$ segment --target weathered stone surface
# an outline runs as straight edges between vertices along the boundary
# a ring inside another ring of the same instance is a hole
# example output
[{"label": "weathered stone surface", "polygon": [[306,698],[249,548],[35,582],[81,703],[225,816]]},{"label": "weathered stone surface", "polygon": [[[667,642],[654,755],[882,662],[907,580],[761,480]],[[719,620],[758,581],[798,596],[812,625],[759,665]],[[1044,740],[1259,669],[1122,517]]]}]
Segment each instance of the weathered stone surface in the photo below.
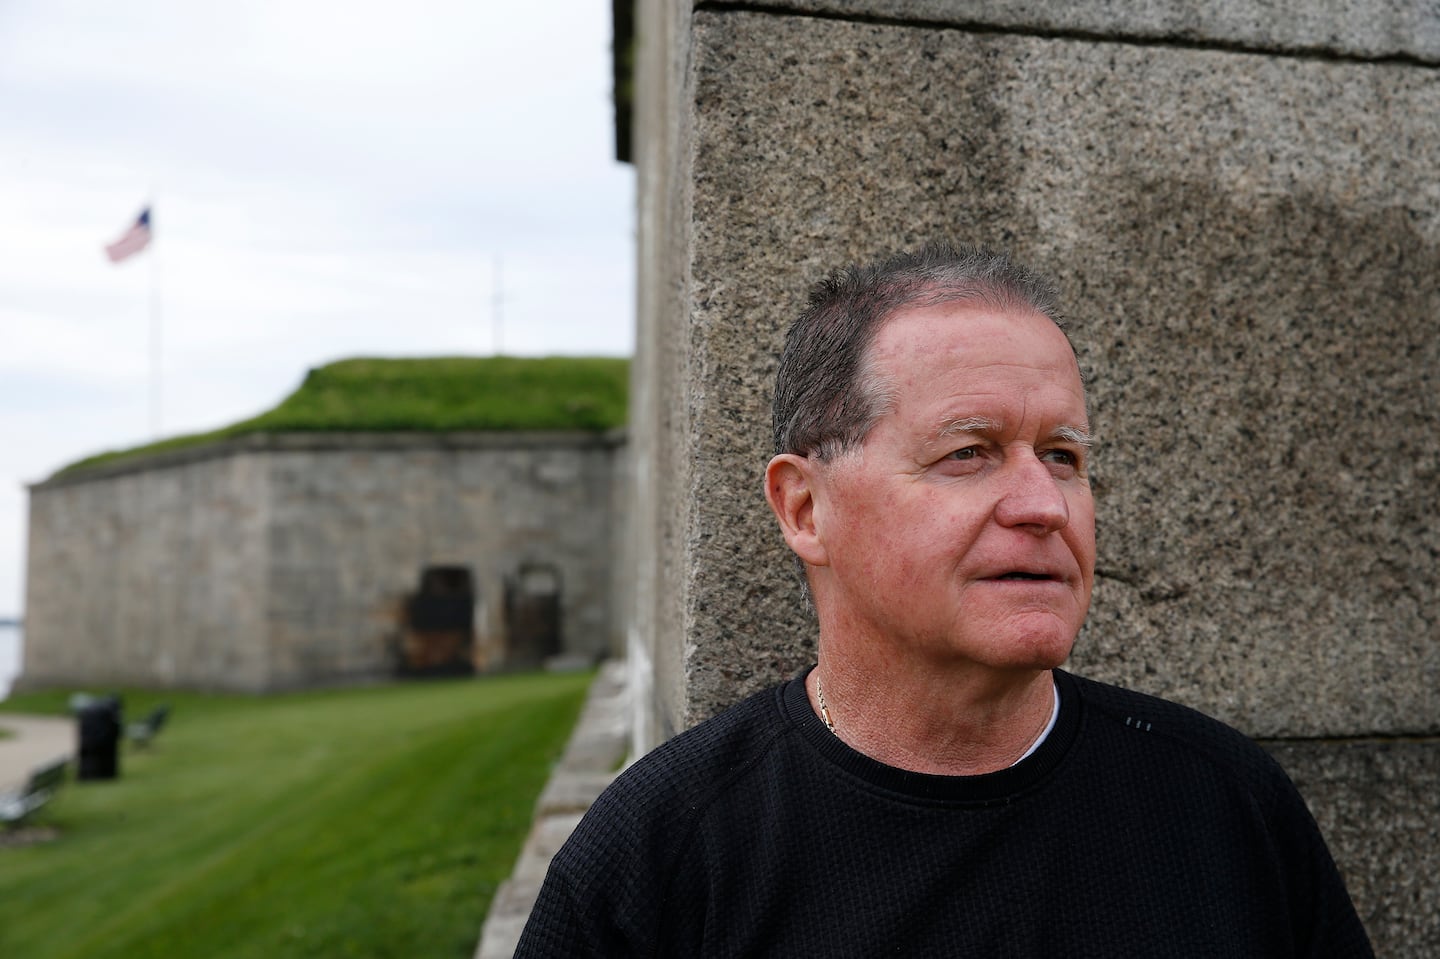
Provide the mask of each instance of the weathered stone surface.
[{"label": "weathered stone surface", "polygon": [[811,657],[811,632],[784,548],[760,497],[771,378],[783,329],[824,267],[940,234],[1006,247],[1058,274],[1090,384],[1096,432],[1102,582],[1074,663],[1084,672],[1185,701],[1262,736],[1436,731],[1440,587],[1430,573],[1440,545],[1440,517],[1431,509],[1440,463],[1427,440],[1440,422],[1434,379],[1440,369],[1437,158],[1440,154],[1440,83],[1429,69],[755,15],[697,12],[694,25],[695,115],[687,402],[695,477],[685,511],[686,611],[688,723],[800,666]]},{"label": "weathered stone surface", "polygon": [[638,287],[636,354],[631,364],[630,460],[633,464],[626,514],[634,519],[627,528],[626,554],[633,557],[627,593],[627,655],[631,664],[632,692],[639,704],[635,727],[636,743],[652,745],[679,731],[687,697],[684,634],[688,564],[678,559],[684,552],[683,518],[694,485],[687,387],[691,348],[688,324],[676,320],[687,312],[691,187],[687,176],[672,175],[687,166],[691,145],[690,7],[670,0],[636,0],[644,30],[636,51],[637,94],[635,152],[639,178],[637,254],[639,271],[652,279]]},{"label": "weathered stone surface", "polygon": [[263,463],[242,457],[201,459],[175,469],[124,473],[84,483],[64,483],[31,489],[27,570],[26,645],[21,684],[126,684],[167,685],[212,676],[218,684],[242,689],[263,687],[269,668],[267,645],[263,639],[266,620],[267,518]]},{"label": "weathered stone surface", "polygon": [[357,435],[250,438],[52,481],[32,487],[25,685],[126,683],[262,690],[386,675],[394,669],[405,599],[428,566],[458,565],[470,568],[477,595],[475,663],[481,670],[514,661],[505,618],[505,581],[527,562],[552,566],[560,573],[560,635],[564,651],[596,661],[620,645],[612,634],[613,542],[618,521],[612,490],[618,436],[543,434]]},{"label": "weathered stone surface", "polygon": [[1072,662],[1077,671],[1192,704],[1259,736],[1297,738],[1275,746],[1325,827],[1382,955],[1426,957],[1436,951],[1435,740],[1440,724],[1440,585],[1433,573],[1440,550],[1437,376],[1440,372],[1440,89],[1434,5],[1076,3],[1042,5],[954,0],[781,0],[758,11],[731,4],[675,7],[650,0],[641,19],[664,90],[640,139],[642,352],[654,369],[635,469],[677,478],[675,491],[653,501],[637,565],[653,564],[645,616],[631,619],[638,692],[656,705],[642,747],[790,673],[812,659],[814,627],[761,494],[772,378],[783,331],[824,269],[941,235],[1010,249],[1059,279],[1092,397],[1101,560],[1093,613]]},{"label": "weathered stone surface", "polygon": [[[1303,52],[1365,58],[1407,57],[1429,62],[1440,61],[1440,11],[1432,4],[1390,0],[1339,3],[1334,0],[1278,0],[1200,3],[1191,0],[1069,0],[1063,3],[1038,3],[1030,0],[767,0],[766,8],[855,19],[882,19],[970,28],[1002,28],[1008,31],[1074,34],[1113,40],[1178,42],[1238,47],[1285,53]],[[721,6],[744,10],[752,4],[722,2]]]},{"label": "weathered stone surface", "polygon": [[1440,825],[1436,797],[1440,795],[1440,741],[1368,741],[1343,742],[1270,742],[1262,743],[1290,773],[1319,823],[1373,941],[1376,956],[1440,956],[1440,912],[1434,907],[1440,894]]}]

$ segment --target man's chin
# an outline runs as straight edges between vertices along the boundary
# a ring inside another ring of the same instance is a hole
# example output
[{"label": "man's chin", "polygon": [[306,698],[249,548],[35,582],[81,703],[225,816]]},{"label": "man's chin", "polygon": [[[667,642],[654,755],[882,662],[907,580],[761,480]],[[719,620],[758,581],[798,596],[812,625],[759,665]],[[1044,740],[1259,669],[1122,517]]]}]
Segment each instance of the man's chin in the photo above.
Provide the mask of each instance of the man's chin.
[{"label": "man's chin", "polygon": [[1000,671],[1034,671],[1054,669],[1063,666],[1071,655],[1079,630],[1073,610],[1048,608],[1021,610],[982,611],[971,607],[968,618],[957,617],[938,632],[897,638],[894,648],[899,657],[914,654],[942,669],[956,668],[965,671],[978,667]]},{"label": "man's chin", "polygon": [[1025,670],[1047,670],[1061,667],[1068,659],[1073,649],[1075,637],[1064,632],[1032,634],[1018,637],[996,650],[995,665],[1005,668]]},{"label": "man's chin", "polygon": [[987,644],[984,648],[967,647],[963,645],[950,645],[944,657],[958,666],[968,663],[971,668],[978,666],[1000,673],[1032,673],[1061,667],[1068,659],[1073,647],[1073,639],[1029,637],[996,644]]}]

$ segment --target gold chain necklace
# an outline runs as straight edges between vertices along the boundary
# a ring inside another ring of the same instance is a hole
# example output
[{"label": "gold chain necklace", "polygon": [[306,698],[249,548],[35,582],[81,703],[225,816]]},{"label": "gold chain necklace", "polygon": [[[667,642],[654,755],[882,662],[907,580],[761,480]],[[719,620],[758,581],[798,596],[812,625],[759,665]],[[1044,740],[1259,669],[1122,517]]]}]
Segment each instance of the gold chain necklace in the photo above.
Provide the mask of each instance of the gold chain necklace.
[{"label": "gold chain necklace", "polygon": [[[828,730],[838,737],[836,730],[825,700],[821,678],[817,674],[816,679],[816,696],[822,721]],[[1033,746],[1050,722],[1054,711],[1054,703],[1047,713],[1027,747]],[[1058,701],[1058,696],[1052,690],[1052,694]],[[1025,754],[1023,750],[1021,756]]]},{"label": "gold chain necklace", "polygon": [[829,731],[838,736],[828,710],[823,693],[823,690],[820,677],[817,674],[816,681],[816,686],[817,700],[820,710],[821,717],[823,722]]}]

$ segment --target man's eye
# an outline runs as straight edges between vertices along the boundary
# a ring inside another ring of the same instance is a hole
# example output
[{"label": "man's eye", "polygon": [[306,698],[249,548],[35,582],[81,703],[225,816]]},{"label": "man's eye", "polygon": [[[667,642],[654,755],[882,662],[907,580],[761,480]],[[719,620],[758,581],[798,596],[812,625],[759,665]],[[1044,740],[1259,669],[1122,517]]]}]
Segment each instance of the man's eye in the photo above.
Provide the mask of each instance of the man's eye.
[{"label": "man's eye", "polygon": [[957,460],[970,460],[978,456],[978,448],[972,446],[955,450],[948,454],[948,459]]},{"label": "man's eye", "polygon": [[1071,467],[1077,467],[1079,462],[1078,455],[1070,451],[1062,449],[1047,450],[1042,454],[1042,458],[1049,462]]}]

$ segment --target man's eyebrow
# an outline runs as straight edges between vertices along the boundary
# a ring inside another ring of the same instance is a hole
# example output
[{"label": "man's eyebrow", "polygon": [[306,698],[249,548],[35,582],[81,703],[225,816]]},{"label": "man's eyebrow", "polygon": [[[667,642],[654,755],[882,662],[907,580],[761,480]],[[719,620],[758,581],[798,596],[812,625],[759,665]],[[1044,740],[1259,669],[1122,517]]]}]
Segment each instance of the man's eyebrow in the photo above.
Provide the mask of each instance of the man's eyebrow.
[{"label": "man's eyebrow", "polygon": [[[998,421],[982,416],[971,416],[945,421],[935,433],[936,440],[943,440],[956,434],[965,433],[998,433],[1001,429],[1001,425]],[[1055,428],[1049,435],[1052,439],[1070,443],[1088,449],[1093,446],[1093,438],[1087,429],[1079,426],[1062,425]]]},{"label": "man's eyebrow", "polygon": [[998,421],[979,416],[971,416],[947,421],[941,424],[935,435],[937,439],[943,439],[958,433],[998,432],[1001,427]]},{"label": "man's eyebrow", "polygon": [[1069,426],[1060,426],[1053,431],[1052,436],[1057,439],[1077,445],[1087,449],[1093,446],[1093,438],[1087,430],[1081,427]]}]

